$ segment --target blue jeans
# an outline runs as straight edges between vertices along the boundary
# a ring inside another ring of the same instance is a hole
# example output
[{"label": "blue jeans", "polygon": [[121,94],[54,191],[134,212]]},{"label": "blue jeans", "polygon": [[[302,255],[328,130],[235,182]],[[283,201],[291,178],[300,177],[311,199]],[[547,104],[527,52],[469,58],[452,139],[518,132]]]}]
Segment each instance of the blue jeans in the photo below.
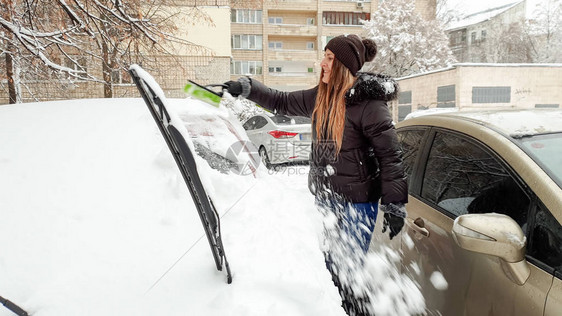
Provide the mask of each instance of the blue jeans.
[{"label": "blue jeans", "polygon": [[353,216],[348,212],[352,211],[350,207],[346,207],[348,219],[348,225],[344,225],[344,229],[347,235],[354,237],[364,253],[367,253],[374,229],[378,211],[378,203],[353,203],[352,205],[357,213],[357,216]]},{"label": "blue jeans", "polygon": [[326,202],[316,201],[319,207],[334,213],[338,220],[338,226],[341,232],[351,239],[349,246],[355,248],[359,247],[366,254],[368,250],[374,229],[378,211],[378,202],[356,203],[352,203],[338,204],[332,201]]},{"label": "blue jeans", "polygon": [[[360,293],[354,294],[353,287],[354,278],[357,272],[363,269],[364,260],[370,245],[378,211],[378,203],[338,203],[334,201],[322,201],[317,200],[317,204],[326,217],[325,228],[325,237],[329,247],[324,252],[326,266],[332,277],[333,282],[338,288],[344,309],[349,315],[368,315],[361,312],[368,299],[362,298]],[[333,214],[337,219],[337,225],[332,216]]]}]

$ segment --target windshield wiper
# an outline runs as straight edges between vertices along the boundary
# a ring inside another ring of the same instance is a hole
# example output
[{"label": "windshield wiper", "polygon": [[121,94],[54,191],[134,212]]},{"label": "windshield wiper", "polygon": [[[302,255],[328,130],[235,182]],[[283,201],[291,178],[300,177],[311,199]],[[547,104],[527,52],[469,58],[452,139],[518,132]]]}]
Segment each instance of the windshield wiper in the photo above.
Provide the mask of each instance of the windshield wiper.
[{"label": "windshield wiper", "polygon": [[0,296],[0,303],[1,303],[8,309],[14,313],[19,316],[29,316],[28,313],[17,305],[10,301]]}]

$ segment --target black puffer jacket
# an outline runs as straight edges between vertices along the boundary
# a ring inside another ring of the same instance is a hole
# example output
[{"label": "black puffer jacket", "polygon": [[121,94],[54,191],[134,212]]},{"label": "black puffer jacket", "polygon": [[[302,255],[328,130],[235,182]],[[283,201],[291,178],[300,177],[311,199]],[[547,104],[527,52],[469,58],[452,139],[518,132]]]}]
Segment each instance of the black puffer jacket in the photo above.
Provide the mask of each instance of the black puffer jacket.
[{"label": "black puffer jacket", "polygon": [[[313,129],[313,153],[311,161],[311,175],[312,187],[317,188],[323,183],[352,203],[375,202],[380,198],[382,204],[407,202],[407,183],[403,168],[400,147],[387,103],[398,95],[398,84],[390,78],[382,75],[367,73],[359,73],[356,83],[346,94],[346,119],[341,150],[337,157],[333,158],[333,146],[317,140]],[[318,87],[294,92],[283,92],[269,88],[257,81],[250,79],[251,88],[248,98],[264,107],[281,114],[311,117],[315,104]]]}]

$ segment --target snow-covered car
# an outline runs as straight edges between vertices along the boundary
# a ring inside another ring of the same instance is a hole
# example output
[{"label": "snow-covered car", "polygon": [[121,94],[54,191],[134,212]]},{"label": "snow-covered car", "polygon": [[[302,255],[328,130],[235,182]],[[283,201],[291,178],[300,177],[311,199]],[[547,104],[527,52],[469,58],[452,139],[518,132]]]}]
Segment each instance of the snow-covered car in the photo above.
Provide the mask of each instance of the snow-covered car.
[{"label": "snow-covered car", "polygon": [[258,150],[263,163],[269,168],[274,165],[296,162],[308,162],[311,149],[311,122],[310,118],[302,117],[294,117],[264,112],[248,119],[243,125],[249,138]]},{"label": "snow-covered car", "polygon": [[[224,246],[233,274],[233,284],[227,284],[225,274],[217,270],[195,205],[169,149],[142,98],[126,99],[95,99],[43,102],[0,106],[0,241],[0,303],[13,307],[5,298],[31,315],[244,315],[322,315],[345,316],[339,295],[326,268],[318,240],[321,222],[306,184],[306,175],[269,175],[258,170],[256,176],[215,170],[203,158],[196,156],[197,168],[219,213]],[[240,137],[248,140],[236,116],[194,100],[169,99],[195,138],[218,155]],[[12,312],[0,304],[0,316],[14,316]],[[271,193],[271,187],[278,187],[284,194]],[[213,133],[203,133],[206,124],[211,129]]]},{"label": "snow-covered car", "polygon": [[230,111],[224,110],[218,110],[211,106],[203,102],[196,100],[189,100],[199,106],[187,106],[177,102],[172,102],[175,111],[183,122],[193,142],[197,154],[207,161],[211,167],[224,173],[232,172],[245,175],[250,174],[255,175],[260,162],[260,158],[257,149],[253,147],[241,125],[238,123],[237,119]]},{"label": "snow-covered car", "polygon": [[396,125],[409,181],[409,193],[408,214],[400,243],[392,243],[403,253],[402,263],[420,285],[430,315],[561,315],[562,305],[562,109],[544,110],[535,109],[516,111],[463,112],[436,114],[408,119]]}]

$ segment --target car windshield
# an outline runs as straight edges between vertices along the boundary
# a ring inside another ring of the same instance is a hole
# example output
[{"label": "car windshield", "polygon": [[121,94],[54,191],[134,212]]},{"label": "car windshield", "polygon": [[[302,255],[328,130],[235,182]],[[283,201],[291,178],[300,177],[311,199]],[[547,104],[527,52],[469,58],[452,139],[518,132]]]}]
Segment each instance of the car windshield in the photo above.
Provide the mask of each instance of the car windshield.
[{"label": "car windshield", "polygon": [[275,123],[281,125],[287,125],[292,124],[291,120],[293,119],[294,120],[294,124],[309,124],[311,123],[311,119],[306,117],[290,116],[281,115],[277,115],[270,118]]},{"label": "car windshield", "polygon": [[521,139],[521,142],[526,150],[531,153],[532,156],[543,168],[560,187],[562,187],[562,133],[557,133],[553,134],[548,134],[538,135],[531,137],[526,137]]}]

